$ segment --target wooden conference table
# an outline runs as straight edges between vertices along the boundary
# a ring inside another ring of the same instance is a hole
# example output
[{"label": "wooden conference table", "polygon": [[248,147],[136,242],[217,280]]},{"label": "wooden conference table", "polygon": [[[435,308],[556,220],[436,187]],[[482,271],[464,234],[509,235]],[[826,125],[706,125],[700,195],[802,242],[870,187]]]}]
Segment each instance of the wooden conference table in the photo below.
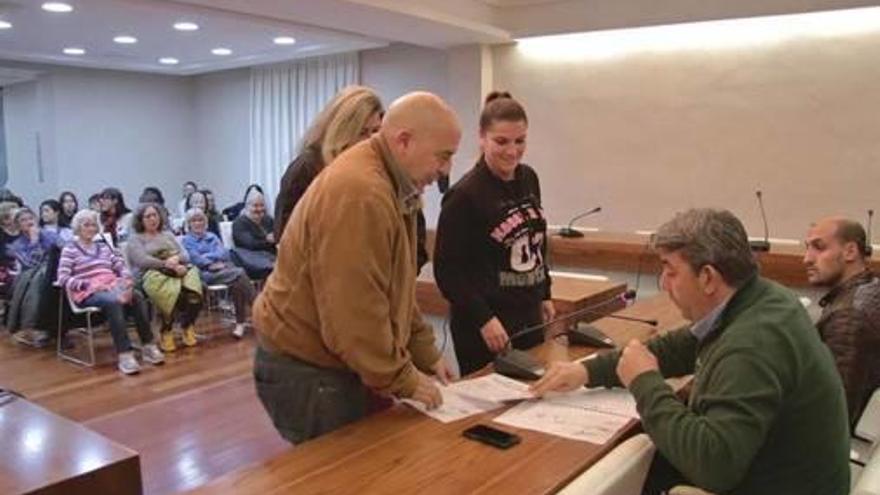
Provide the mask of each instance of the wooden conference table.
[{"label": "wooden conference table", "polygon": [[24,399],[0,397],[0,494],[78,495],[115,494],[142,494],[142,487],[139,457],[137,453],[106,438],[81,425],[57,415]]},{"label": "wooden conference table", "polygon": [[[272,459],[227,474],[191,493],[279,494],[284,493],[312,494],[385,493],[454,494],[491,493],[542,494],[555,492],[603,456],[622,440],[636,431],[639,423],[634,420],[605,445],[594,445],[528,430],[502,427],[521,436],[523,442],[508,450],[500,450],[462,438],[461,431],[477,423],[488,423],[507,408],[500,409],[447,424],[429,418],[404,405],[397,406],[294,448]],[[621,345],[632,338],[647,338],[656,331],[662,332],[683,326],[685,322],[666,296],[661,295],[635,304],[618,314],[659,319],[657,330],[644,324],[605,318],[594,323]],[[593,352],[589,347],[569,348],[549,342],[533,350],[537,357],[577,358]]]},{"label": "wooden conference table", "polygon": [[[626,289],[625,283],[589,279],[577,274],[568,275],[555,273],[552,276],[551,295],[558,313],[568,313],[612,298],[623,293]],[[434,315],[448,315],[449,305],[433,280],[421,279],[417,281],[416,294],[419,307],[424,313]],[[582,320],[589,321],[597,318],[600,314],[588,314],[583,316]],[[602,308],[606,312],[621,308],[622,304]]]}]

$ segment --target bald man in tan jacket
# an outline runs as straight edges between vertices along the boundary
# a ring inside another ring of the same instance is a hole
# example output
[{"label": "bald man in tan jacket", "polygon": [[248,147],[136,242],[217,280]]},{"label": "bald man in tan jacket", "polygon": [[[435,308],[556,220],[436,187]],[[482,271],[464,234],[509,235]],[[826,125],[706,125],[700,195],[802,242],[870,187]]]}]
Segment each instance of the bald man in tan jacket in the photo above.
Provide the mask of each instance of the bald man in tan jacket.
[{"label": "bald man in tan jacket", "polygon": [[428,93],[410,93],[391,104],[379,133],[344,152],[317,177],[293,212],[280,241],[276,266],[254,306],[254,319],[259,343],[254,372],[258,395],[281,435],[296,444],[368,415],[376,395],[412,398],[433,409],[443,401],[431,374],[446,382],[451,374],[435,345],[432,328],[423,320],[415,301],[416,263],[416,219],[421,191],[442,175],[448,175],[462,133],[453,111],[438,97]]}]

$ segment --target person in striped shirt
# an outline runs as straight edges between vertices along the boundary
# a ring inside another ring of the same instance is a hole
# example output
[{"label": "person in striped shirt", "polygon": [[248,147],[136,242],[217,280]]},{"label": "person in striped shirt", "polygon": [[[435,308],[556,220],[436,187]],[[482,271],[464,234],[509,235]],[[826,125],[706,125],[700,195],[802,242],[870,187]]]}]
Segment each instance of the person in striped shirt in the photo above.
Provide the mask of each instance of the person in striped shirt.
[{"label": "person in striped shirt", "polygon": [[68,293],[71,300],[80,306],[92,306],[100,308],[108,322],[118,357],[118,369],[125,374],[139,373],[140,365],[134,355],[127,331],[125,312],[130,313],[134,320],[142,346],[142,360],[155,365],[164,363],[164,356],[154,342],[154,336],[150,326],[145,298],[139,291],[134,289],[133,279],[119,253],[105,243],[93,241],[100,226],[98,213],[91,210],[81,210],[73,217],[72,226],[76,238],[64,247],[61,253],[58,270],[57,281]]}]

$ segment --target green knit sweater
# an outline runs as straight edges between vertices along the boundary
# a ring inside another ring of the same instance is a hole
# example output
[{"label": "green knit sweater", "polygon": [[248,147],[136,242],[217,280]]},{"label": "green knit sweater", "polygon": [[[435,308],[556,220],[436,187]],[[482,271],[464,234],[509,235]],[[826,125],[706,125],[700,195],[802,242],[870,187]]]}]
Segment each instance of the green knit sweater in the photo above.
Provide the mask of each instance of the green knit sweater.
[{"label": "green knit sweater", "polygon": [[[630,383],[644,427],[662,455],[693,484],[718,494],[777,495],[846,495],[849,490],[849,436],[846,405],[842,385],[829,350],[822,344],[804,309],[789,290],[757,276],[736,292],[720,316],[718,329],[700,343],[686,328],[654,339],[647,344],[660,363],[660,372],[645,372]],[[619,353],[614,352],[586,362],[591,386],[621,386],[615,371]],[[662,378],[695,374],[687,406],[681,402]]]}]

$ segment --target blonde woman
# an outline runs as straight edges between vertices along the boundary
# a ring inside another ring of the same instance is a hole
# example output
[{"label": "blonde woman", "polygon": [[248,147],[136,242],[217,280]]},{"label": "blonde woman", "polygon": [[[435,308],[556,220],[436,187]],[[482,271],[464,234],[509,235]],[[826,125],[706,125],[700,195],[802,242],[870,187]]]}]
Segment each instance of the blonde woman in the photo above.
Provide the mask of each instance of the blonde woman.
[{"label": "blonde woman", "polygon": [[276,199],[274,236],[276,240],[280,238],[288,219],[296,204],[319,172],[337,156],[345,150],[360,141],[369,137],[379,129],[383,113],[383,108],[380,98],[372,89],[362,86],[349,86],[340,91],[318,116],[304,137],[299,154],[287,168],[282,178],[278,195]]}]

